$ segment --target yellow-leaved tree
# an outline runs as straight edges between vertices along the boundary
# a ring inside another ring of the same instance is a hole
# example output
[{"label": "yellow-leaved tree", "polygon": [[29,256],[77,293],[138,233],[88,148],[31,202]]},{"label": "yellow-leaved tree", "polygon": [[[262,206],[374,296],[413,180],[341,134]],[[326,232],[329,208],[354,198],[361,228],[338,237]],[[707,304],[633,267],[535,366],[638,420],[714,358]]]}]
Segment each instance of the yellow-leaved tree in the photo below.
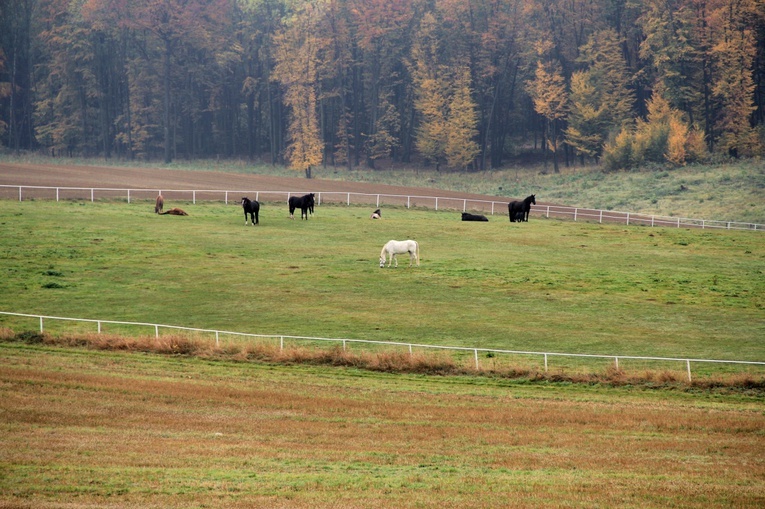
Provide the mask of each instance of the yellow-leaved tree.
[{"label": "yellow-leaved tree", "polygon": [[454,88],[449,106],[449,118],[446,124],[446,140],[445,155],[449,166],[461,169],[465,169],[474,163],[476,158],[480,152],[480,148],[476,140],[478,133],[477,128],[478,116],[475,103],[472,98],[470,86],[470,70],[465,67],[458,71],[454,83]]},{"label": "yellow-leaved tree", "polygon": [[565,83],[560,66],[557,62],[551,62],[545,63],[538,61],[534,79],[527,84],[528,91],[533,101],[535,111],[545,119],[545,131],[548,149],[553,153],[554,172],[559,173],[558,158],[558,153],[560,145],[560,124],[566,116],[568,99]]},{"label": "yellow-leaved tree", "polygon": [[284,90],[284,102],[289,107],[288,142],[286,150],[286,157],[291,168],[300,171],[304,171],[307,178],[312,177],[312,169],[323,161],[324,146],[320,133],[317,106],[319,80],[318,69],[324,41],[316,36],[322,13],[321,3],[314,4],[309,2],[304,4],[286,21],[285,25],[275,38],[276,48],[276,64],[273,77],[281,84]]}]

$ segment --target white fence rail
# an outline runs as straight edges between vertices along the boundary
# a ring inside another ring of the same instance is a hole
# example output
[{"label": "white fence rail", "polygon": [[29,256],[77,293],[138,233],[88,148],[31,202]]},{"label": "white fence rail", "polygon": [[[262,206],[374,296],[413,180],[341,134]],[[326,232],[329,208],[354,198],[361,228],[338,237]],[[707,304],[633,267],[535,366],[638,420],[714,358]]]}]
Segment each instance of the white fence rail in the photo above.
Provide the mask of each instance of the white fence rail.
[{"label": "white fence rail", "polygon": [[280,343],[280,349],[284,349],[284,339],[294,340],[317,341],[341,343],[345,351],[349,344],[366,344],[390,346],[407,348],[411,356],[414,348],[473,353],[476,369],[480,369],[479,353],[486,354],[506,354],[539,357],[543,358],[545,371],[549,368],[548,360],[552,357],[560,357],[613,360],[615,368],[619,369],[620,360],[660,361],[674,363],[682,363],[687,373],[688,380],[692,381],[691,363],[725,364],[736,365],[765,366],[765,362],[751,361],[699,359],[693,358],[616,355],[563,353],[559,352],[545,352],[447,346],[387,341],[379,341],[344,338],[330,338],[288,335],[257,334],[149,323],[47,316],[43,315],[17,313],[0,311],[2,315],[39,319],[39,332],[44,332],[45,320],[54,320],[93,323],[97,324],[97,332],[102,334],[102,324],[139,326],[152,328],[156,339],[160,337],[160,329],[165,329],[214,334],[216,346],[220,346],[220,336],[225,335],[258,338],[278,339]]},{"label": "white fence rail", "polygon": [[[126,199],[129,204],[134,200],[153,200],[157,194],[163,194],[165,199],[188,200],[195,204],[199,201],[220,201],[239,204],[241,196],[254,196],[256,200],[269,201],[286,201],[290,196],[305,194],[310,191],[199,190],[96,188],[30,186],[16,185],[0,185],[0,199],[46,199],[67,200]],[[554,218],[591,221],[662,227],[765,231],[765,224],[661,216],[595,209],[550,205],[534,205],[531,210],[532,215]],[[362,205],[374,205],[377,209],[383,205],[433,208],[437,210],[474,210],[486,213],[505,215],[508,201],[500,201],[431,196],[356,193],[350,192],[316,192],[318,204],[327,203],[338,203]]]}]

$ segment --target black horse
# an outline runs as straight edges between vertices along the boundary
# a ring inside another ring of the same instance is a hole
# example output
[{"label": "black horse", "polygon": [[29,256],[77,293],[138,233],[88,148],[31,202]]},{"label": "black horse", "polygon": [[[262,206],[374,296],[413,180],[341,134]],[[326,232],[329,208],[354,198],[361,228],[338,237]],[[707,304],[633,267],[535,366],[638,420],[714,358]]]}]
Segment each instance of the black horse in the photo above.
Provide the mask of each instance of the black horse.
[{"label": "black horse", "polygon": [[463,212],[462,215],[462,221],[488,221],[488,218],[486,216],[478,214],[473,214],[465,212]]},{"label": "black horse", "polygon": [[291,196],[288,201],[290,213],[290,218],[294,219],[294,212],[296,208],[301,208],[301,219],[308,219],[308,212],[313,213],[314,205],[315,204],[314,193],[310,193],[301,197]]},{"label": "black horse", "polygon": [[245,223],[245,227],[248,223],[248,214],[249,214],[253,227],[255,224],[259,224],[259,211],[260,205],[258,201],[253,201],[246,197],[242,197],[242,206],[244,211]]},{"label": "black horse", "polygon": [[535,195],[531,194],[522,201],[514,201],[509,203],[508,206],[509,220],[512,222],[517,222],[528,221],[531,204],[536,204]]}]

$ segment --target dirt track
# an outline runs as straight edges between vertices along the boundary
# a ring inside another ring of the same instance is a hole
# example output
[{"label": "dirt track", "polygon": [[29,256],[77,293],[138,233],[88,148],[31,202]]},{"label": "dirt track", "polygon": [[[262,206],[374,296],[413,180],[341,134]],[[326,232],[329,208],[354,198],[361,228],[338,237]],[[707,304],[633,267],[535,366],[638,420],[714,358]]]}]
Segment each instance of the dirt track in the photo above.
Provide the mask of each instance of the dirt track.
[{"label": "dirt track", "polygon": [[257,190],[307,192],[343,192],[379,194],[436,196],[482,200],[509,201],[504,197],[494,197],[432,189],[316,179],[295,178],[215,172],[136,168],[121,168],[92,166],[42,165],[7,163],[0,163],[0,185],[68,187],[138,189],[241,190]]}]

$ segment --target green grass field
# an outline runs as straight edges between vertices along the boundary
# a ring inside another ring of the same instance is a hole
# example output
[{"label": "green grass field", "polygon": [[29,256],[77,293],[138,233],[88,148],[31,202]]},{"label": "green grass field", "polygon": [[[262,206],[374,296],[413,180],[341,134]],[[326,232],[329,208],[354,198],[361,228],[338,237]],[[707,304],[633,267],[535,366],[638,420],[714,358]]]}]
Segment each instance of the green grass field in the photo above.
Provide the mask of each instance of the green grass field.
[{"label": "green grass field", "polygon": [[[309,221],[289,220],[284,204],[264,203],[259,227],[244,227],[240,207],[213,203],[177,204],[189,212],[190,217],[156,216],[148,203],[95,202],[0,201],[0,254],[3,260],[0,277],[0,310],[69,317],[146,322],[253,333],[410,342],[439,345],[553,352],[765,361],[763,307],[765,303],[765,237],[757,232],[669,229],[537,219],[518,225],[498,216],[487,223],[462,223],[457,212],[387,208],[384,221],[369,221],[367,208],[321,205]],[[404,256],[396,269],[378,268],[381,245],[390,239],[416,238],[421,244],[422,266],[410,269]],[[35,320],[0,317],[0,325],[19,330],[39,327]],[[48,321],[45,329],[54,332],[65,324]]]}]

